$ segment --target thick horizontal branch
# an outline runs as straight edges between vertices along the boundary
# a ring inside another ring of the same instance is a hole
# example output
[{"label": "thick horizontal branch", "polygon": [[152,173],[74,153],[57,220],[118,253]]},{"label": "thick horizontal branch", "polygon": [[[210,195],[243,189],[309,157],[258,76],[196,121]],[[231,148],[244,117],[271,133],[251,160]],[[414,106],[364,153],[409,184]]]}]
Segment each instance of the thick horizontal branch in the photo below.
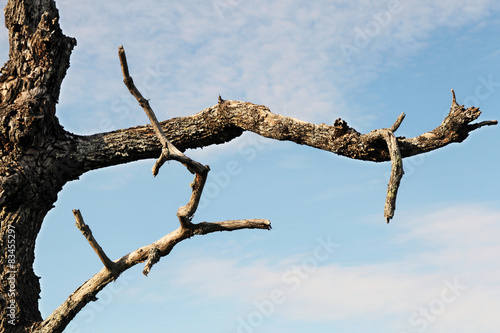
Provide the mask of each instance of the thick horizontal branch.
[{"label": "thick horizontal branch", "polygon": [[[269,220],[259,219],[253,219],[249,220],[236,220],[210,223],[204,222],[197,224],[193,224],[188,228],[181,227],[174,231],[166,235],[157,241],[147,246],[142,247],[126,255],[114,262],[118,274],[138,264],[149,260],[151,264],[159,260],[159,258],[168,255],[176,244],[195,235],[201,235],[221,231],[230,231],[242,229],[260,229],[267,230],[271,229],[271,224]],[[77,289],[67,298],[65,302],[58,307],[38,328],[40,332],[61,332],[66,326],[83,307],[91,301],[95,301],[97,293],[114,280],[114,275],[106,268],[103,269]],[[150,268],[149,264],[145,269]]]},{"label": "thick horizontal branch", "polygon": [[[280,140],[286,140],[324,150],[354,159],[378,162],[390,160],[390,155],[382,138],[367,134],[362,134],[347,125],[345,121],[337,119],[333,125],[314,124],[272,113],[267,107],[246,102],[236,101],[223,101],[192,116],[175,118],[161,123],[162,128],[168,139],[181,151],[191,148],[198,148],[230,141],[245,131],[250,131],[265,137]],[[151,125],[137,127],[89,136],[73,136],[76,151],[75,158],[79,167],[86,171],[137,160],[158,157],[161,153],[162,145],[155,136]],[[482,114],[477,107],[470,107],[465,109],[462,105],[452,104],[450,112],[440,125],[433,130],[413,138],[396,137],[402,158],[428,152],[442,147],[454,142],[460,142],[467,138],[471,131],[487,125],[496,125],[497,121],[485,121],[476,124],[472,123]]]},{"label": "thick horizontal branch", "polygon": [[[69,135],[74,149],[73,163],[69,167],[77,173],[74,178],[87,171],[144,159],[158,158],[162,151],[162,145],[155,135],[151,125],[146,125],[110,132],[87,136]],[[228,142],[241,135],[243,130],[232,125],[222,124],[218,118],[217,105],[192,116],[173,118],[160,123],[165,134],[170,142],[183,152],[188,149],[199,148]]]}]

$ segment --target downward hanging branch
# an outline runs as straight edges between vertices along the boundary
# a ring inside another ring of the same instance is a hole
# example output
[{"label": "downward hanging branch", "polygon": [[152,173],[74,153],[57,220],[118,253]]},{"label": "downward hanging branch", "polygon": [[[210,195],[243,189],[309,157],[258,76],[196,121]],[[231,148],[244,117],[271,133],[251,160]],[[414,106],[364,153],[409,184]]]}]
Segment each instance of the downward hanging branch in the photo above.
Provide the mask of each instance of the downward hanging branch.
[{"label": "downward hanging branch", "polygon": [[395,123],[389,128],[376,130],[371,132],[370,135],[372,135],[374,140],[382,138],[385,140],[390,155],[391,163],[391,173],[388,185],[386,200],[384,210],[384,216],[387,223],[394,217],[394,212],[396,208],[396,200],[400,182],[404,173],[403,168],[402,158],[398,144],[394,132],[398,129],[405,117],[403,112],[397,119]]}]

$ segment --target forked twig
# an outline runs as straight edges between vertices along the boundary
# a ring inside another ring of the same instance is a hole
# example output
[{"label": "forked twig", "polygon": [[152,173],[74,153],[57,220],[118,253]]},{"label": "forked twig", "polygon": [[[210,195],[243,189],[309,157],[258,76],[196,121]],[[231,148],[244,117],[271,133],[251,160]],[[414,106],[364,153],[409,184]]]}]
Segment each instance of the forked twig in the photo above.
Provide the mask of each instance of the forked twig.
[{"label": "forked twig", "polygon": [[148,100],[144,98],[135,85],[131,76],[130,76],[126,57],[124,48],[121,45],[118,52],[125,84],[129,90],[131,94],[135,97],[139,104],[143,109],[150,120],[156,135],[162,144],[162,151],[161,155],[153,167],[153,175],[155,176],[159,173],[159,168],[168,160],[176,160],[184,164],[191,173],[202,173],[206,171],[207,167],[191,159],[185,155],[172,144],[167,138],[154,112],[151,108]]}]

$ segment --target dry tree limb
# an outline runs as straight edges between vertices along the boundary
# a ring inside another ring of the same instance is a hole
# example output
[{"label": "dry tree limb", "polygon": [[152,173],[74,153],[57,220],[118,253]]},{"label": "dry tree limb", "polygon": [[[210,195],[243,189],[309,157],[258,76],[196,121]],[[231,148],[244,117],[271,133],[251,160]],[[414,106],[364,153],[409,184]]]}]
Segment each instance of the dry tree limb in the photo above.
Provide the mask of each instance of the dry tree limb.
[{"label": "dry tree limb", "polygon": [[196,224],[193,233],[197,235],[202,235],[217,231],[230,231],[242,229],[265,229],[270,230],[272,229],[271,224],[269,220],[261,219],[248,219],[246,220],[230,220],[218,222],[203,222]]},{"label": "dry tree limb", "polygon": [[[158,253],[160,258],[168,255],[176,244],[195,235],[203,235],[215,232],[224,231],[231,231],[243,229],[254,229],[271,230],[271,224],[269,220],[261,219],[251,219],[247,220],[234,220],[218,222],[204,222],[197,224],[192,224],[190,228],[186,228],[180,227],[176,230],[166,235],[152,244],[142,247],[122,257],[114,262],[118,275],[130,268],[138,264],[149,260],[154,261]],[[95,300],[98,292],[102,290],[105,286],[114,281],[114,275],[106,268],[104,268],[76,289],[51,315],[44,320],[38,328],[40,332],[61,332],[66,326],[84,306],[90,302]],[[147,264],[145,271],[149,272],[150,266]]]},{"label": "dry tree limb", "polygon": [[188,204],[179,208],[177,214],[180,223],[182,227],[190,228],[191,224],[191,221],[197,209],[207,177],[208,172],[209,170],[207,165],[207,170],[202,173],[197,173],[193,182],[191,185],[192,189],[192,193]]},{"label": "dry tree limb", "polygon": [[89,226],[85,224],[82,216],[80,210],[74,208],[73,213],[76,220],[76,226],[82,233],[96,253],[104,265],[113,275],[114,279],[118,278],[119,274],[116,269],[115,263],[109,259],[102,248],[98,243],[93,236]]},{"label": "dry tree limb", "polygon": [[132,95],[134,96],[149,118],[155,133],[162,145],[162,151],[160,156],[153,168],[153,175],[156,176],[160,168],[166,160],[176,160],[185,165],[190,172],[195,174],[195,178],[192,184],[192,194],[189,202],[186,206],[179,208],[177,215],[178,216],[182,227],[189,227],[193,216],[197,208],[209,170],[209,166],[204,166],[200,163],[191,159],[185,155],[179,150],[168,140],[147,100],[142,95],[136,87],[130,74],[124,48],[121,45],[118,52],[124,78],[124,82]]},{"label": "dry tree limb", "polygon": [[391,172],[390,179],[388,184],[386,201],[384,209],[384,214],[387,224],[394,216],[394,212],[396,208],[396,201],[397,193],[399,188],[400,182],[404,173],[403,168],[403,164],[401,154],[397,142],[396,138],[391,130],[389,130],[384,132],[384,139],[386,140],[387,144],[391,157]]},{"label": "dry tree limb", "polygon": [[[391,159],[391,154],[377,142],[384,137],[373,133],[361,134],[350,127],[342,120],[336,121],[334,126],[310,124],[299,120],[274,114],[264,106],[245,102],[220,100],[217,105],[206,109],[192,116],[172,119],[162,123],[162,128],[168,131],[170,139],[183,149],[230,141],[245,131],[251,131],[263,136],[279,140],[287,140],[325,150],[356,159],[374,161],[386,161]],[[79,172],[151,157],[162,151],[162,146],[148,138],[152,127],[143,126],[128,129],[82,137],[75,137],[78,155],[82,158],[79,162],[82,167]],[[402,157],[417,155],[440,148],[450,143],[463,141],[471,131],[486,125],[496,125],[497,121],[488,121],[476,124],[471,124],[481,113],[478,108],[472,107],[466,109],[455,101],[452,105],[450,112],[440,125],[433,130],[413,138],[395,138]],[[143,247],[124,256],[115,262],[118,274],[139,263],[147,261],[152,247],[157,248],[161,257],[168,255],[177,243],[194,235],[203,235],[218,231],[229,231],[243,229],[271,229],[271,223],[267,220],[237,220],[210,223],[186,224],[150,245]],[[95,299],[95,295],[114,280],[114,276],[106,267],[81,286],[38,327],[42,330],[60,332],[86,304]],[[188,215],[195,207],[188,204],[186,208]],[[389,129],[396,131],[398,121]],[[201,195],[202,186],[198,186],[197,190]],[[198,196],[198,192],[193,191],[193,195]]]},{"label": "dry tree limb", "polygon": [[404,173],[401,153],[394,132],[398,129],[405,117],[403,112],[397,119],[395,123],[389,128],[372,131],[370,134],[373,135],[373,139],[383,138],[386,142],[390,156],[391,162],[391,172],[390,179],[388,184],[386,200],[384,208],[384,216],[387,223],[394,217],[394,212],[396,208],[396,200],[400,182]]},{"label": "dry tree limb", "polygon": [[135,97],[139,104],[143,109],[150,120],[156,135],[163,146],[161,155],[153,167],[153,175],[156,176],[163,163],[168,160],[176,160],[184,164],[191,173],[203,173],[207,167],[197,162],[192,160],[175,147],[167,138],[160,125],[154,112],[151,108],[148,100],[144,98],[135,85],[132,78],[130,76],[127,62],[124,48],[121,45],[118,52],[124,78],[124,82],[131,94]]},{"label": "dry tree limb", "polygon": [[[363,134],[351,127],[343,119],[337,119],[333,125],[309,123],[301,120],[273,113],[265,106],[243,101],[223,100],[216,104],[189,116],[173,118],[159,123],[169,139],[181,151],[229,142],[238,137],[246,130],[271,139],[288,141],[327,151],[353,159],[376,162],[389,161],[390,155],[381,137],[376,139],[369,133]],[[150,125],[146,125],[86,136],[74,136],[77,160],[74,178],[87,171],[134,161],[156,157],[161,153],[162,147],[161,143],[153,137],[154,133]],[[476,107],[451,106],[450,111],[440,125],[429,131],[410,138],[396,137],[403,158],[433,151],[455,142],[462,142],[475,130],[484,126],[497,124],[497,120],[490,120],[477,123],[472,123],[481,116],[481,111]]]}]

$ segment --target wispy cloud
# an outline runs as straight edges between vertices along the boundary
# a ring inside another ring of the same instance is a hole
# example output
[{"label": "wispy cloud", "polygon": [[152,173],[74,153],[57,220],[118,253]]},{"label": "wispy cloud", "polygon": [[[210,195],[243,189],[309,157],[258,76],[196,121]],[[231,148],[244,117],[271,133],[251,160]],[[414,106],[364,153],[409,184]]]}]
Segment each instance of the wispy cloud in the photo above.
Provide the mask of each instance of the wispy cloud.
[{"label": "wispy cloud", "polygon": [[[384,239],[390,243],[388,251],[408,252],[404,259],[387,259],[378,263],[348,266],[336,263],[337,252],[324,261],[314,260],[315,247],[309,252],[287,258],[274,258],[243,264],[236,259],[228,259],[206,256],[190,260],[175,272],[174,286],[188,291],[197,299],[206,301],[212,299],[249,304],[249,310],[256,311],[251,305],[269,300],[274,291],[281,291],[284,302],[276,304],[272,314],[297,321],[335,321],[356,318],[357,322],[374,322],[380,317],[390,318],[384,325],[393,325],[402,332],[418,332],[425,326],[426,332],[442,332],[444,328],[457,332],[469,332],[472,317],[479,316],[483,320],[473,323],[483,331],[500,327],[500,319],[495,315],[500,309],[498,278],[500,271],[497,264],[500,255],[500,247],[496,241],[500,235],[500,210],[491,207],[470,205],[444,208],[399,226],[392,226],[398,230],[395,239]],[[357,250],[359,256],[368,255],[375,244],[371,243]],[[424,311],[429,311],[431,317],[426,319]],[[200,269],[207,273],[202,276],[198,273]],[[246,314],[242,313],[240,318],[245,318]]]},{"label": "wispy cloud", "polygon": [[[475,25],[482,19],[490,17],[499,7],[494,1],[425,2],[392,1],[377,3],[363,1],[345,2],[319,2],[283,1],[247,3],[239,1],[189,2],[173,1],[166,3],[151,0],[139,3],[87,2],[65,1],[60,4],[63,28],[68,35],[75,36],[79,43],[72,57],[72,65],[61,101],[62,115],[69,127],[79,131],[110,129],[146,122],[137,106],[116,104],[127,91],[122,85],[116,50],[119,45],[124,44],[129,55],[132,74],[138,82],[152,75],[157,84],[142,88],[161,119],[191,114],[217,102],[218,93],[229,99],[239,99],[267,105],[274,111],[310,121],[331,123],[339,115],[353,124],[364,125],[368,115],[358,113],[355,106],[346,104],[345,94],[373,80],[385,66],[391,66],[425,46],[430,35],[438,29]],[[347,55],[341,48],[348,45],[356,49]]]}]

